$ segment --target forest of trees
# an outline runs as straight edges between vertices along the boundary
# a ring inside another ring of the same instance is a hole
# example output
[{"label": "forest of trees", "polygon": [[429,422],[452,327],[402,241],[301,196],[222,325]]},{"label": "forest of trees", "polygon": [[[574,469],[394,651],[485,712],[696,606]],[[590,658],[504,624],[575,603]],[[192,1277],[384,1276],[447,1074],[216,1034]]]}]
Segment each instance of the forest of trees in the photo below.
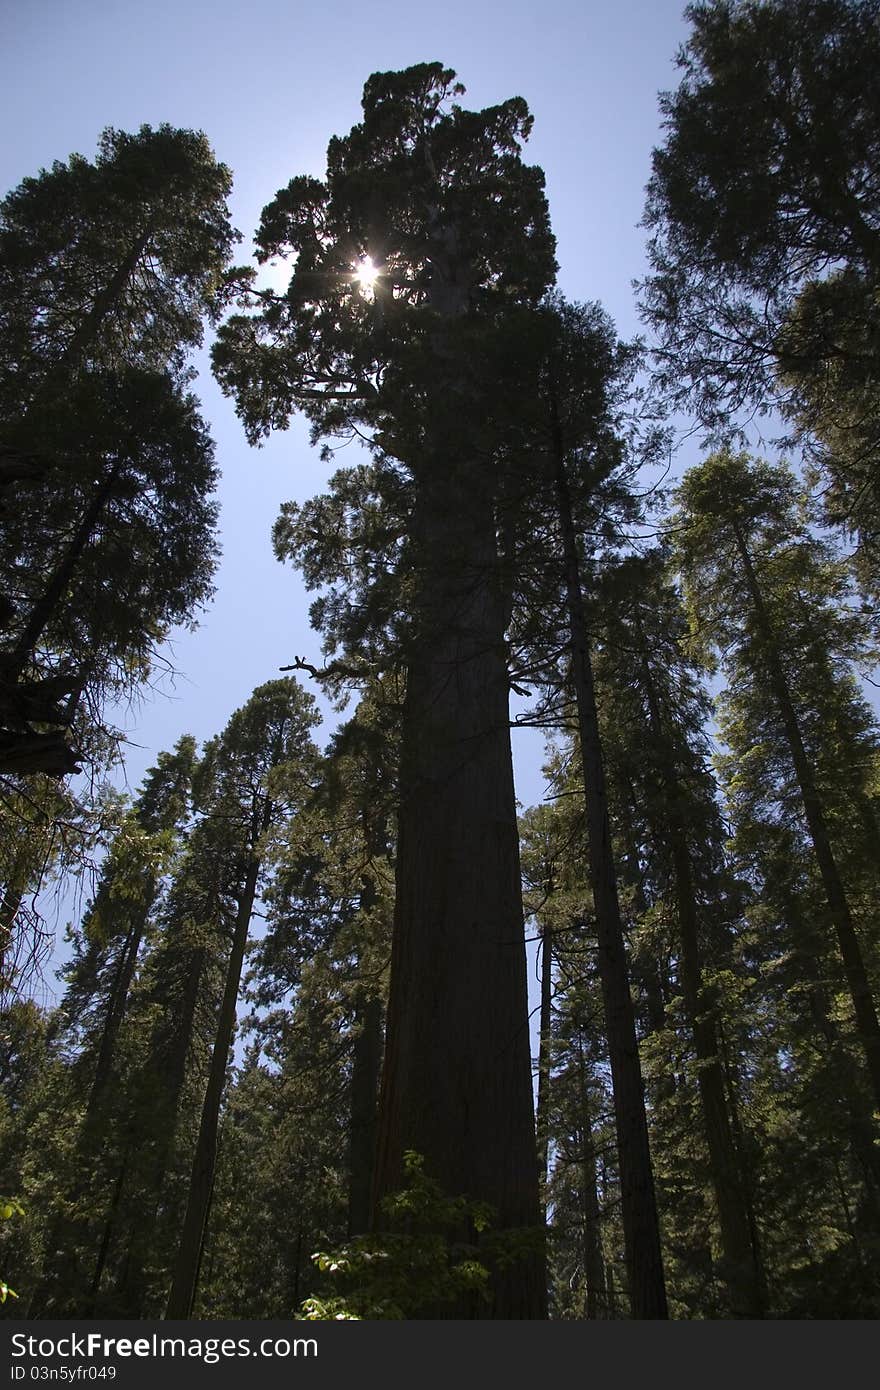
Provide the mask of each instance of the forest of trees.
[{"label": "forest of trees", "polygon": [[[104,133],[94,163],[77,154],[26,180],[0,203],[0,1298],[12,1318],[828,1319],[880,1317],[880,727],[871,697],[880,649],[880,0],[708,0],[690,7],[678,89],[661,96],[663,144],[654,151],[645,212],[650,271],[638,289],[646,342],[622,344],[602,306],[562,298],[542,171],[523,160],[533,118],[521,97],[469,111],[455,73],[433,62],[368,78],[360,124],[329,142],[325,179],[296,174],[262,211],[255,258],[291,266],[286,290],[261,288],[254,268],[233,265],[232,178],[201,133],[164,126]],[[277,558],[301,571],[325,664],[280,668],[202,747],[184,731],[129,798],[114,790],[115,712],[161,662],[163,637],[209,602],[217,551],[214,446],[192,390],[191,354],[210,327],[214,373],[253,446],[301,412],[325,451],[358,440],[322,496],[283,506],[272,535]],[[68,933],[58,1006],[37,1003],[41,885],[88,872],[94,889]],[[546,800],[518,809],[511,756],[511,690],[547,737]],[[674,432],[700,432],[702,460],[658,484]],[[541,999],[530,1019],[526,940],[537,942]],[[333,700],[340,719],[321,739],[316,692]],[[757,416],[779,437],[759,454],[748,443]]]}]

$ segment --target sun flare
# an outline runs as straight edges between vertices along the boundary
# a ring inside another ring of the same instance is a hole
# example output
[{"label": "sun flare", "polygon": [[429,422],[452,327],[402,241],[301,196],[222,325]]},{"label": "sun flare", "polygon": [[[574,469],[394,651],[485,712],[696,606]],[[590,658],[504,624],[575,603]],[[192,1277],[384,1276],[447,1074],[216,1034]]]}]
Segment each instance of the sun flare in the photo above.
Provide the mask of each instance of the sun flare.
[{"label": "sun flare", "polygon": [[375,266],[371,257],[365,256],[354,264],[355,280],[363,293],[371,293],[374,289],[376,280],[379,274],[379,269]]}]

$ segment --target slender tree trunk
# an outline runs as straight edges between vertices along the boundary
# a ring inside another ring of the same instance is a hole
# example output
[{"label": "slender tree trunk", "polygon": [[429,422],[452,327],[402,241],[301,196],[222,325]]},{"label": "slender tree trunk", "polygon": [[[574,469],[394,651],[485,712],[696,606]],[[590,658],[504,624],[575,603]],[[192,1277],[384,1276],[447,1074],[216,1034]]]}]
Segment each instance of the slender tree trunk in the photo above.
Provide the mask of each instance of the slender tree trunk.
[{"label": "slender tree trunk", "polygon": [[682,982],[685,1006],[697,1061],[697,1081],[712,1184],[720,1226],[723,1257],[720,1272],[729,1292],[733,1316],[755,1319],[766,1315],[766,1293],[760,1254],[754,1246],[740,1163],[731,1129],[719,1040],[713,1015],[714,1004],[703,984],[690,859],[682,835],[672,826],[676,902],[682,955]]},{"label": "slender tree trunk", "polygon": [[61,375],[63,380],[79,368],[86,350],[95,340],[102,324],[130,280],[145,249],[153,228],[148,224],[132,244],[127,254],[119,264],[108,282],[97,294],[92,306],[74,332],[52,374],[54,380]]},{"label": "slender tree trunk", "polygon": [[565,571],[566,598],[571,641],[572,677],[576,696],[589,840],[590,874],[596,917],[599,969],[611,1069],[621,1188],[621,1203],[632,1314],[637,1320],[668,1317],[656,1200],[650,1154],[643,1084],[612,850],[603,759],[583,601],[580,570],[561,432],[555,419],[553,465]]},{"label": "slender tree trunk", "polygon": [[539,1036],[538,1081],[536,1109],[536,1131],[540,1188],[544,1222],[547,1218],[547,1185],[549,1173],[549,1109],[552,1042],[552,977],[553,953],[552,932],[546,924],[541,931],[541,994]]},{"label": "slender tree trunk", "polygon": [[[56,1216],[50,1228],[43,1265],[27,1311],[27,1317],[79,1318],[92,1316],[110,1248],[129,1165],[130,1150],[125,1149],[109,1206],[104,1219],[96,1263],[91,1279],[83,1271],[91,1238],[90,1223],[86,1217],[63,1214]],[[87,1185],[93,1174],[96,1135],[82,1128],[72,1160],[74,1177],[64,1199],[69,1212],[88,1189]]]},{"label": "slender tree trunk", "polygon": [[829,836],[822,802],[804,745],[797,716],[758,579],[741,528],[733,521],[732,527],[752,602],[772,690],[779,710],[803,804],[804,813],[838,942],[859,1036],[871,1082],[876,1107],[880,1110],[880,1027],[864,960]]},{"label": "slender tree trunk", "polygon": [[861,790],[856,796],[856,808],[863,832],[864,840],[876,878],[880,873],[880,829],[872,800]]},{"label": "slender tree trunk", "polygon": [[21,676],[29,663],[36,645],[48,625],[65,593],[66,589],[93,534],[97,522],[111,495],[121,470],[121,463],[117,461],[97,489],[82,516],[67,550],[55,569],[41,597],[34,606],[23,629],[10,652],[4,659],[4,674],[10,682]]},{"label": "slender tree trunk", "polygon": [[[846,746],[846,730],[840,736],[841,747],[840,758],[848,775],[849,785],[845,795],[850,802],[863,831],[864,847],[875,876],[880,875],[880,827],[875,809],[875,801],[866,790],[866,775],[870,775],[865,763],[863,751],[857,752],[854,760],[852,746]],[[830,686],[834,681],[834,676],[823,634],[817,630],[813,615],[801,592],[797,592],[797,600],[800,613],[800,625],[804,633],[808,635],[812,659],[822,671]]]},{"label": "slender tree trunk", "polygon": [[[668,978],[662,973],[655,957],[652,955],[633,964],[633,972],[644,997],[647,1021],[651,1033],[660,1033],[666,1029],[668,1023],[666,1001],[670,991]],[[619,820],[621,833],[629,862],[635,867],[628,881],[633,893],[636,916],[643,919],[650,907],[638,867],[638,855],[635,830],[630,812],[637,804],[637,797],[632,784],[627,783],[628,799],[622,801]],[[654,1089],[659,1100],[668,1100],[674,1096],[678,1087],[678,1081],[669,1058],[668,1063],[654,1079]]]},{"label": "slender tree trunk", "polygon": [[609,1319],[617,1319],[617,1299],[613,1261],[606,1261],[606,1280],[608,1315]]},{"label": "slender tree trunk", "polygon": [[[253,848],[237,910],[233,938],[202,1112],[199,1133],[192,1165],[189,1192],[171,1288],[165,1315],[169,1319],[188,1319],[191,1315],[196,1293],[199,1267],[210,1208],[216,1164],[220,1107],[226,1079],[242,969],[254,904],[261,861]],[[268,827],[272,812],[271,802],[266,797],[259,825],[254,826],[253,846]]]},{"label": "slender tree trunk", "polygon": [[[348,1238],[370,1231],[372,1195],[375,1181],[379,1091],[384,1041],[384,1008],[374,989],[360,984],[355,997],[356,1033],[352,1063],[350,1122],[348,1211]],[[360,812],[365,852],[369,861],[375,855],[388,856],[387,820],[372,807],[364,803]],[[371,913],[377,902],[376,883],[372,872],[366,871],[361,876],[359,909],[362,914]]]},{"label": "slender tree trunk", "polygon": [[85,1317],[92,1317],[95,1313],[104,1271],[109,1253],[116,1223],[116,1219],[128,1171],[129,1152],[125,1151],[121,1166],[114,1188],[110,1206],[106,1216],[96,1263],[89,1291],[88,1303],[85,1312]]},{"label": "slender tree trunk", "polygon": [[838,1160],[834,1158],[834,1167],[838,1193],[846,1227],[857,1265],[861,1274],[864,1274],[865,1265],[863,1252],[856,1225],[851,1212]]},{"label": "slender tree trunk", "polygon": [[[105,286],[97,292],[91,308],[84,316],[72,335],[59,359],[51,368],[28,405],[25,414],[26,420],[49,408],[54,394],[61,393],[82,364],[87,350],[96,340],[102,324],[125,289],[136,269],[152,233],[152,228],[149,223],[135,240]],[[19,482],[40,482],[56,463],[55,459],[10,451],[0,457],[0,488]]]},{"label": "slender tree trunk", "polygon": [[[686,1011],[697,1061],[697,1083],[709,1159],[710,1175],[720,1226],[723,1257],[720,1273],[728,1289],[734,1316],[755,1319],[765,1316],[766,1292],[760,1254],[754,1247],[740,1164],[730,1123],[719,1038],[715,1022],[715,1003],[704,985],[695,890],[689,846],[681,808],[681,791],[648,658],[643,656],[642,667],[652,741],[663,750],[666,775],[665,824],[672,857],[674,890],[681,950],[681,980]],[[644,634],[639,628],[639,638],[644,648]]]},{"label": "slender tree trunk", "polygon": [[155,1140],[147,1157],[142,1210],[134,1219],[127,1258],[117,1284],[118,1317],[142,1317],[145,1294],[145,1268],[150,1247],[155,1238],[157,1217],[176,1130],[181,1095],[183,1091],[195,1023],[199,995],[207,962],[207,950],[202,945],[192,952],[186,974],[174,1044],[164,1069],[161,1113],[156,1115]]},{"label": "slender tree trunk", "polygon": [[13,976],[9,966],[14,936],[15,923],[20,909],[24,893],[21,887],[13,883],[4,886],[0,903],[0,998],[10,988]]},{"label": "slender tree trunk", "polygon": [[124,944],[106,1011],[98,1057],[87,1103],[84,1123],[88,1127],[90,1120],[97,1113],[101,1098],[111,1073],[116,1042],[125,1013],[130,989],[150,908],[155,894],[155,883],[150,879],[149,889],[145,896],[143,906],[130,926]]},{"label": "slender tree trunk", "polygon": [[378,1117],[377,1110],[383,1039],[383,1013],[381,1001],[377,997],[361,994],[356,1007],[356,1024],[358,1031],[355,1039],[352,1066],[350,1128],[348,1215],[348,1237],[364,1234],[370,1229],[371,1201],[374,1175]]},{"label": "slender tree trunk", "polygon": [[[67,1196],[68,1206],[74,1209],[91,1181],[94,1159],[102,1144],[102,1116],[100,1102],[111,1074],[116,1040],[124,1015],[131,981],[149,908],[147,904],[127,933],[107,1008],[98,1058],[72,1162],[73,1181]],[[35,1308],[41,1307],[53,1288],[61,1288],[66,1281],[70,1286],[69,1301],[80,1297],[79,1283],[69,1275],[70,1254],[81,1233],[79,1223],[70,1217],[60,1217],[53,1223],[49,1243],[54,1253],[51,1263],[42,1275],[32,1303]],[[90,1316],[92,1312],[105,1265],[127,1168],[128,1156],[126,1152],[105,1225],[96,1268],[85,1305],[76,1305],[72,1315]]]},{"label": "slender tree trunk", "polygon": [[581,1196],[583,1231],[583,1260],[586,1290],[585,1315],[587,1319],[594,1320],[607,1315],[604,1260],[601,1233],[601,1213],[597,1183],[596,1156],[589,1099],[589,1091],[583,1049],[579,1041],[578,1051],[580,1076],[582,1153],[581,1158]]},{"label": "slender tree trunk", "polygon": [[299,1310],[301,1299],[301,1270],[303,1239],[303,1227],[301,1219],[297,1228],[297,1235],[294,1253],[294,1269],[292,1306],[294,1310]]},{"label": "slender tree trunk", "polygon": [[852,1153],[865,1181],[865,1193],[873,1224],[880,1225],[880,1144],[868,1092],[863,1083],[863,1073],[841,1037],[839,1028],[832,1018],[830,1004],[820,965],[823,954],[819,943],[805,921],[795,892],[783,889],[783,906],[795,945],[795,961],[800,978],[808,987],[812,1020],[828,1049],[835,1076],[835,1082],[848,1114],[847,1126]]},{"label": "slender tree trunk", "polygon": [[173,1142],[181,1096],[183,1091],[195,1026],[197,1005],[209,954],[205,947],[199,947],[192,953],[186,973],[179,1020],[171,1055],[164,1073],[166,1082],[162,1100],[164,1113],[161,1140],[155,1151],[155,1161],[150,1185],[157,1199],[161,1194],[164,1184]]}]

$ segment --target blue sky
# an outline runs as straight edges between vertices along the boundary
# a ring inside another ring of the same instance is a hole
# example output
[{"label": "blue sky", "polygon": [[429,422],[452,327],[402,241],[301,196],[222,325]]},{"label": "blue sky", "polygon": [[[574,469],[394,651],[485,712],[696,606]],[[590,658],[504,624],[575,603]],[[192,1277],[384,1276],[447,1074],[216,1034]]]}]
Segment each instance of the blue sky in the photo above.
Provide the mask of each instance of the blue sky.
[{"label": "blue sky", "polygon": [[[518,94],[526,99],[536,120],[525,157],[543,167],[558,250],[560,288],[570,299],[601,301],[625,337],[638,331],[631,281],[644,271],[644,232],[638,227],[652,146],[659,141],[657,91],[676,85],[675,52],[687,33],[681,0],[544,0],[540,4],[486,0],[448,0],[441,6],[424,7],[391,0],[372,4],[197,0],[5,0],[0,6],[0,116],[6,136],[0,155],[0,191],[75,151],[92,158],[100,131],[109,125],[126,130],[164,122],[203,130],[233,174],[232,220],[244,235],[239,257],[246,260],[261,208],[294,174],[323,175],[327,141],[359,120],[362,84],[371,73],[435,59],[455,69],[468,91],[462,103],[477,109]],[[299,421],[259,450],[249,449],[233,410],[203,369],[196,387],[218,448],[223,556],[214,600],[195,633],[175,634],[171,656],[178,675],[129,713],[128,780],[133,790],[158,753],[189,731],[201,740],[218,732],[236,707],[297,654],[319,661],[319,639],[307,626],[308,599],[298,575],[274,561],[268,536],[281,501],[321,492],[327,474]],[[516,735],[517,793],[525,805],[540,797],[541,744],[536,736]]]}]

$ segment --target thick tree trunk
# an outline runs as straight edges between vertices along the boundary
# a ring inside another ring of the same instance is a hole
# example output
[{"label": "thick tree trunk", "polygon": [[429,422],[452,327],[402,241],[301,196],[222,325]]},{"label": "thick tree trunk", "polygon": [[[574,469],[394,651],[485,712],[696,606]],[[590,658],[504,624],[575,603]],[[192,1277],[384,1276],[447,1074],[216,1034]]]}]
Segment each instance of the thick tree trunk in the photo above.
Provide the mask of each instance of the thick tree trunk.
[{"label": "thick tree trunk", "polygon": [[838,942],[861,1045],[863,1049],[876,1107],[880,1110],[880,1027],[867,971],[827,828],[822,801],[803,741],[797,716],[761,589],[744,536],[735,521],[732,526],[761,638],[771,687],[779,710],[803,804],[804,813]]},{"label": "thick tree trunk", "polygon": [[[498,584],[493,508],[478,463],[470,475],[461,460],[437,458],[433,473],[422,480],[416,528],[421,544],[421,592],[410,659],[404,712],[395,917],[377,1171],[377,1197],[401,1186],[403,1153],[414,1149],[446,1193],[484,1201],[494,1209],[496,1230],[539,1226],[538,1178],[531,1083],[526,970],[517,823],[510,748],[504,602]],[[491,1304],[445,1310],[427,1307],[424,1315],[539,1319],[547,1314],[543,1262],[537,1253],[493,1274]]]},{"label": "thick tree trunk", "polygon": [[668,1316],[654,1182],[651,1164],[643,1084],[612,849],[603,759],[577,549],[561,433],[557,425],[554,429],[553,467],[565,569],[566,598],[571,640],[572,679],[576,696],[589,841],[590,877],[595,910],[598,952],[597,956],[610,1058],[620,1174],[622,1215],[632,1314],[637,1319],[662,1319]]},{"label": "thick tree trunk", "polygon": [[457,324],[468,316],[472,275],[456,228],[436,221],[431,233],[430,305],[438,324],[433,335],[434,377],[425,415],[425,433],[414,447],[416,488],[413,534],[417,574],[403,718],[394,929],[385,1057],[381,1095],[375,1200],[401,1186],[403,1153],[413,1149],[447,1194],[485,1202],[494,1210],[496,1232],[530,1227],[536,1235],[535,1252],[492,1272],[490,1302],[450,1308],[425,1308],[426,1317],[545,1318],[546,1286],[540,1224],[519,848],[509,728],[508,674],[505,635],[508,613],[497,551],[492,469],[472,444],[482,428],[482,412],[461,359]]}]

